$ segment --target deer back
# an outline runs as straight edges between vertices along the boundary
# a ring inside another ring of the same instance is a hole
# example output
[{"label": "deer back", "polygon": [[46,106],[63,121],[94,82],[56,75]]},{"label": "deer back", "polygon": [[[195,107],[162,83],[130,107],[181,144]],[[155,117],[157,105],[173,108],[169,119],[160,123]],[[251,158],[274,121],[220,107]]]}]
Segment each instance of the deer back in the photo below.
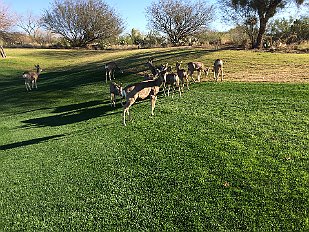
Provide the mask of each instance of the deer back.
[{"label": "deer back", "polygon": [[35,80],[33,79],[37,80],[38,78],[38,74],[35,72],[30,72],[28,71],[23,73],[23,78],[24,78],[31,80]]},{"label": "deer back", "polygon": [[215,69],[220,68],[224,67],[223,66],[223,61],[221,59],[217,59],[216,61],[215,59],[214,65]]},{"label": "deer back", "polygon": [[188,65],[188,69],[191,71],[197,70],[201,70],[204,69],[204,64],[201,62],[189,62]]},{"label": "deer back", "polygon": [[105,69],[112,70],[114,70],[118,68],[118,65],[114,62],[109,62],[105,64]]},{"label": "deer back", "polygon": [[111,83],[110,84],[110,93],[113,94],[117,95],[121,95],[122,91],[122,86],[117,84],[113,82]]}]

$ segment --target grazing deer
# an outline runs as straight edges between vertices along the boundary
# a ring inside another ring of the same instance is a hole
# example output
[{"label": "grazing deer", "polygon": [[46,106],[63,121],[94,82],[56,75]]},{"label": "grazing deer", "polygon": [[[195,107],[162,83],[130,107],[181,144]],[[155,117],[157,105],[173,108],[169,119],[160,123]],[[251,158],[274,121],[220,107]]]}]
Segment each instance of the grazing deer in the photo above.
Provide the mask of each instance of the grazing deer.
[{"label": "grazing deer", "polygon": [[121,72],[119,73],[123,73],[123,72],[118,66],[115,62],[108,62],[110,63],[106,63],[105,66],[106,84],[108,79],[111,81],[113,79],[115,79],[114,76],[115,71],[118,70]]},{"label": "grazing deer", "polygon": [[154,110],[157,97],[158,96],[156,96],[163,81],[161,77],[158,78],[153,80],[141,81],[143,82],[141,82],[129,85],[123,89],[123,93],[122,95],[126,98],[126,102],[124,106],[123,115],[123,125],[126,126],[126,114],[128,115],[128,119],[130,120],[130,116],[129,109],[134,103],[137,99],[144,99],[149,96],[150,96],[151,100],[151,115],[154,115]]},{"label": "grazing deer", "polygon": [[[110,85],[110,94],[111,106],[114,107],[116,106],[116,96],[120,96],[121,99],[122,100],[122,95],[123,88],[121,84],[116,84],[115,82],[111,82]],[[121,102],[121,105],[123,105],[122,101]]]},{"label": "grazing deer", "polygon": [[213,69],[214,73],[214,80],[217,81],[218,79],[218,77],[221,71],[221,81],[223,81],[223,61],[220,59],[216,59],[218,60],[215,60]]},{"label": "grazing deer", "polygon": [[[37,90],[37,79],[38,79],[40,74],[42,71],[42,70],[39,65],[40,64],[36,65],[35,64],[36,72],[30,71],[28,71],[24,72],[22,77],[25,79],[25,84],[27,92],[28,91],[34,88],[34,86],[35,86]],[[31,87],[30,85],[31,82]]]},{"label": "grazing deer", "polygon": [[180,80],[182,87],[182,91],[184,91],[184,86],[186,81],[187,90],[188,89],[189,91],[189,81],[187,73],[185,70],[186,69],[181,69],[180,67],[182,62],[176,62],[176,68],[177,74]]},{"label": "grazing deer", "polygon": [[204,71],[206,77],[207,75],[208,77],[209,69],[210,68],[205,68],[203,63],[201,62],[190,62],[186,65],[188,65],[188,74],[195,83],[195,78],[194,80],[193,75],[194,71],[197,71],[198,72],[197,81],[200,82],[201,78],[201,72]]}]

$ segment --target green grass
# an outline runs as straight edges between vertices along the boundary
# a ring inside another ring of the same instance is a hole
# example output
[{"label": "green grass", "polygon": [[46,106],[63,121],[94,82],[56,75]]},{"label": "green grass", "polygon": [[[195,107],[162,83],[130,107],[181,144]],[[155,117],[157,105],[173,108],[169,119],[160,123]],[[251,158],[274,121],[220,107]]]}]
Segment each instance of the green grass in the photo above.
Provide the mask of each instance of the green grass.
[{"label": "green grass", "polygon": [[[242,71],[263,74],[261,64],[267,64],[274,60],[278,72],[283,68],[291,65],[290,60],[296,60],[303,70],[307,69],[306,56],[295,54],[278,54],[243,51],[205,51],[201,49],[175,49],[141,50],[110,52],[92,51],[37,50],[7,49],[8,58],[0,61],[0,118],[0,231],[309,231],[309,85],[305,83],[267,83],[233,82],[231,77]],[[226,59],[226,82],[216,83],[209,81],[193,85],[180,97],[170,98],[159,95],[154,116],[150,116],[150,100],[137,102],[131,109],[132,119],[126,127],[122,126],[122,109],[119,102],[114,110],[109,104],[108,85],[104,84],[103,63],[116,58],[125,70],[125,75],[116,74],[116,78],[126,84],[143,79],[138,75],[146,70],[144,64],[149,56],[155,56],[156,63],[197,60],[210,64],[217,56]],[[38,89],[27,93],[22,79],[18,78],[23,71],[33,67],[38,62],[45,70],[38,82]],[[249,66],[255,62],[260,67],[257,71]],[[236,57],[243,57],[243,63]]]}]

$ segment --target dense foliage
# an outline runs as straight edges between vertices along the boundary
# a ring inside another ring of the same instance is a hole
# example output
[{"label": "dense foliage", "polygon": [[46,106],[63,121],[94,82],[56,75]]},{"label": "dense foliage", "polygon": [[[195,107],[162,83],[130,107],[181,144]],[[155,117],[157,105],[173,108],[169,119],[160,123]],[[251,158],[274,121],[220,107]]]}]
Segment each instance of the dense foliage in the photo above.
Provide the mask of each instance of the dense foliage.
[{"label": "dense foliage", "polygon": [[263,43],[263,37],[266,31],[269,20],[277,14],[279,10],[289,6],[290,2],[294,2],[298,5],[304,4],[304,0],[221,0],[222,8],[220,8],[224,11],[224,15],[227,19],[231,19],[240,24],[247,26],[247,31],[251,39],[252,47],[262,48]]}]

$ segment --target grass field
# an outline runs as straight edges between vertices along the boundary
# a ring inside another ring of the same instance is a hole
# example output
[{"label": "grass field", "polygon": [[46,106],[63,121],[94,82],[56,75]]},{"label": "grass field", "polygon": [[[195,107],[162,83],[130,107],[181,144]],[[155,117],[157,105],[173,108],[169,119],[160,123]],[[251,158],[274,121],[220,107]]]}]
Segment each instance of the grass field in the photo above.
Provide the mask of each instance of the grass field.
[{"label": "grass field", "polygon": [[[308,54],[283,54],[246,51],[209,51],[201,49],[169,49],[159,49],[120,51],[45,50],[7,49],[8,58],[0,60],[0,118],[0,231],[309,231],[309,77]],[[156,64],[180,61],[199,60],[210,66],[217,57],[225,61],[226,82],[214,83],[209,77],[201,83],[192,84],[181,98],[159,96],[154,116],[150,116],[150,105],[149,100],[139,102],[131,107],[132,119],[126,127],[122,126],[122,109],[119,102],[115,109],[109,106],[108,86],[104,81],[103,64],[110,60],[117,60],[126,73],[116,75],[117,80],[125,85],[142,79],[141,75],[146,71],[145,63],[149,57],[154,57]],[[38,89],[30,92],[26,91],[21,75],[23,71],[34,68],[34,64],[40,64],[44,70],[38,82]]]}]

